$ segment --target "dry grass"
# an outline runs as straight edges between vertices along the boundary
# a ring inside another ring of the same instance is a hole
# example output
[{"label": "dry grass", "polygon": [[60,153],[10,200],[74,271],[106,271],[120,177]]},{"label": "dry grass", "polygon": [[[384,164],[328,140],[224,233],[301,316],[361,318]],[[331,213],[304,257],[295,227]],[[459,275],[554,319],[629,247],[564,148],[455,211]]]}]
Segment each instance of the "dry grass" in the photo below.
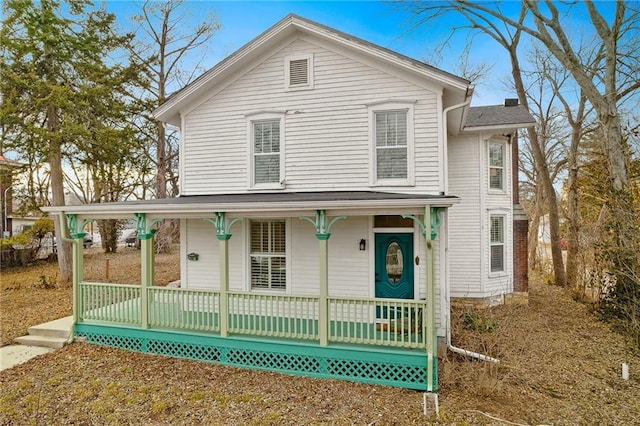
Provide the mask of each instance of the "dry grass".
[{"label": "dry grass", "polygon": [[[1,289],[0,298],[1,346],[11,344],[14,338],[27,334],[28,327],[57,319],[72,314],[72,292],[70,286],[58,282],[59,271],[57,264],[42,262],[28,267],[12,268],[3,269],[0,277]],[[85,250],[84,263],[84,276],[86,280],[95,282],[140,283],[140,260],[139,251],[134,248],[121,248],[118,253],[107,256],[97,247]],[[160,254],[155,257],[156,284],[165,285],[174,280],[179,279],[179,260],[176,249],[172,254]],[[107,277],[107,258],[109,264]]]},{"label": "dry grass", "polygon": [[[440,363],[440,419],[422,416],[422,393],[393,388],[297,377],[266,372],[236,369],[207,363],[134,353],[117,349],[77,343],[0,373],[0,424],[222,424],[226,425],[339,424],[385,425],[396,424],[474,424],[485,425],[524,424],[585,425],[630,425],[640,423],[640,357],[622,338],[594,319],[585,306],[574,302],[562,289],[533,282],[531,286],[529,306],[505,306],[477,312],[472,323],[465,324],[465,311],[455,312],[455,345],[501,358],[498,366],[451,355]],[[111,272],[136,279],[138,257],[123,254],[111,258]],[[5,277],[28,301],[41,296],[39,290],[20,282],[12,272],[3,273],[3,302],[6,292]],[[157,278],[168,272],[177,275],[177,256],[157,257]],[[104,268],[103,255],[87,255],[86,276],[95,273],[98,281]],[[624,382],[619,375],[622,361],[629,363],[631,380]],[[13,311],[5,311],[3,303],[3,339],[5,318],[15,316]]]}]

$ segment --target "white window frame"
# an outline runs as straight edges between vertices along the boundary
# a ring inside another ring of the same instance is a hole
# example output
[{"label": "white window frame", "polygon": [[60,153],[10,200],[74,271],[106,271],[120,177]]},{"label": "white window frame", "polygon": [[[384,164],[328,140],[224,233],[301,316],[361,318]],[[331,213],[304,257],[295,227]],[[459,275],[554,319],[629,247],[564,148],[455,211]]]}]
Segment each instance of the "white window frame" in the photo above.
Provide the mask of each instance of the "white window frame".
[{"label": "white window frame", "polygon": [[[310,53],[308,54],[303,54],[285,56],[284,65],[285,91],[312,90],[314,87],[314,55]],[[307,60],[307,83],[303,84],[296,84],[292,85],[290,82],[290,63],[297,60]]]},{"label": "white window frame", "polygon": [[[488,254],[488,269],[490,277],[499,276],[503,275],[507,273],[507,237],[508,239],[507,230],[507,218],[506,214],[498,213],[489,213],[488,240],[489,245]],[[492,233],[493,219],[498,218],[502,219],[502,242],[496,242],[492,241]],[[498,246],[502,247],[502,269],[498,270],[493,270],[492,257],[493,259],[492,253],[493,247],[498,247]]]},{"label": "white window frame", "polygon": [[[506,170],[506,165],[508,161],[507,155],[507,151],[505,142],[493,140],[488,140],[487,147],[487,188],[490,193],[505,193],[507,184],[506,181],[507,177]],[[491,149],[492,145],[499,145],[502,150],[502,166],[496,166],[491,164]],[[491,175],[493,169],[499,170],[501,174],[501,182],[502,184],[500,188],[491,188]]]},{"label": "white window frame", "polygon": [[[245,241],[246,247],[246,272],[246,278],[245,291],[250,292],[272,294],[274,293],[279,294],[285,293],[290,294],[292,290],[291,287],[292,266],[291,261],[291,222],[289,218],[273,217],[257,217],[245,221],[245,233],[246,237]],[[251,221],[284,221],[285,225],[285,267],[285,288],[253,288],[252,283],[252,278],[251,259],[252,255],[251,244]]]},{"label": "white window frame", "polygon": [[[285,170],[286,166],[284,162],[285,156],[285,112],[261,112],[247,115],[247,120],[248,168],[248,188],[257,190],[264,189],[285,189]],[[254,124],[262,121],[279,121],[279,179],[277,182],[259,183],[254,182],[256,178],[255,167],[254,130]]]},{"label": "white window frame", "polygon": [[[379,186],[415,186],[414,137],[414,101],[386,101],[368,105],[370,161],[370,186],[374,187]],[[407,122],[407,174],[406,178],[378,179],[377,174],[376,124],[375,119],[377,113],[393,112],[396,111],[405,111]]]}]

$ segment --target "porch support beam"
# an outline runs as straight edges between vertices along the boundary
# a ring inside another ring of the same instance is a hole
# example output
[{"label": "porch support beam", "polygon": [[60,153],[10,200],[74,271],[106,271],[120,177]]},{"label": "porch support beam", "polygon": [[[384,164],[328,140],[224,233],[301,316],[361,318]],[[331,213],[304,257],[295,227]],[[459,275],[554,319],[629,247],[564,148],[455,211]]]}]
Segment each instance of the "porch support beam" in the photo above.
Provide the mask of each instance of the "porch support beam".
[{"label": "porch support beam", "polygon": [[440,215],[445,209],[441,207],[432,207],[428,204],[425,208],[424,221],[417,217],[412,215],[403,215],[402,218],[410,218],[420,226],[422,234],[425,239],[426,255],[426,286],[427,312],[425,313],[426,335],[427,367],[427,392],[432,392],[437,391],[437,367],[436,363],[437,359],[437,335],[435,326],[436,322],[435,314],[436,310],[435,301],[435,261],[433,247],[433,241],[437,236],[437,231],[442,223],[442,219]]},{"label": "porch support beam", "polygon": [[[434,373],[436,358],[435,360],[437,345],[435,327],[435,279],[434,274],[435,266],[432,239],[433,232],[425,232],[426,255],[427,259],[426,286],[427,309],[426,318],[426,323],[427,327],[426,334],[427,366],[427,392],[433,392],[437,386],[437,378]],[[432,226],[431,207],[428,205],[425,209],[425,229],[430,230]]]},{"label": "porch support beam", "polygon": [[325,210],[316,210],[315,218],[304,216],[299,219],[306,220],[314,225],[319,245],[319,279],[320,283],[319,296],[319,316],[318,320],[319,334],[319,342],[321,346],[328,346],[329,328],[328,301],[328,241],[331,229],[338,220],[346,219],[346,216],[339,216],[334,218],[329,223]]},{"label": "porch support beam", "polygon": [[219,255],[220,265],[219,269],[220,291],[219,311],[220,317],[220,334],[223,338],[228,336],[228,311],[229,269],[229,241],[232,235],[230,232],[231,227],[237,222],[243,220],[243,218],[236,218],[227,224],[226,216],[225,212],[215,212],[215,219],[208,218],[202,219],[213,224],[216,230],[216,235],[219,242]]},{"label": "porch support beam", "polygon": [[135,213],[136,221],[137,235],[140,240],[141,256],[141,328],[148,329],[148,287],[153,286],[154,276],[154,255],[153,238],[156,231],[153,226],[163,219],[155,219],[148,223],[145,213]]},{"label": "porch support beam", "polygon": [[[80,224],[76,214],[66,214],[67,224],[70,234],[72,246],[72,288],[73,310],[73,319],[76,324],[80,319],[80,312],[81,302],[79,288],[80,283],[83,281],[83,274],[84,270],[83,263],[83,239],[86,234],[83,227],[91,220],[84,220]],[[60,229],[64,239],[65,230],[61,223]]]}]

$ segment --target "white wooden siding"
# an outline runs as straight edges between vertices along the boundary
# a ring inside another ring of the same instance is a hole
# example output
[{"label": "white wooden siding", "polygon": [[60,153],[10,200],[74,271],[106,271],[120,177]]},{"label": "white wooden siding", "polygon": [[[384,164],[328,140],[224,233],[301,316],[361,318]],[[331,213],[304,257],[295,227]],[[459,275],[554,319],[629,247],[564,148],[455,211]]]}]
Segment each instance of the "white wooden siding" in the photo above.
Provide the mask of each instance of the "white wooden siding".
[{"label": "white wooden siding", "polygon": [[[182,236],[181,240],[182,252],[184,257],[189,253],[197,253],[200,258],[196,261],[186,261],[185,267],[181,272],[181,279],[182,287],[189,288],[219,290],[219,265],[219,241],[216,236],[215,228],[212,224],[200,219],[189,219],[184,221],[185,226],[181,227]],[[233,237],[229,241],[229,288],[233,291],[243,291],[242,283],[244,279],[245,264],[245,257],[243,253],[244,241],[244,228],[238,224],[233,227],[232,232]]]},{"label": "white wooden siding", "polygon": [[[186,114],[183,132],[184,172],[181,178],[183,195],[230,193],[246,192],[248,188],[246,114],[261,111],[285,111],[285,143],[286,190],[296,191],[313,190],[369,190],[369,145],[367,104],[383,100],[398,99],[415,101],[415,187],[401,187],[404,192],[417,192],[438,193],[438,149],[437,94],[390,74],[304,40],[297,40],[275,53]],[[284,85],[284,56],[314,53],[314,90],[287,92]]]},{"label": "white wooden siding", "polygon": [[460,197],[461,201],[449,209],[449,255],[450,277],[450,293],[452,297],[483,297],[482,261],[487,249],[482,247],[483,217],[481,210],[482,201],[480,192],[484,187],[481,182],[484,178],[480,149],[480,143],[477,135],[450,137],[448,141],[448,154],[449,188],[450,194]]},{"label": "white wooden siding", "polygon": [[[483,220],[484,255],[483,260],[485,265],[483,297],[500,296],[513,291],[513,238],[512,195],[511,144],[506,142],[505,137],[497,136],[495,140],[504,142],[505,149],[504,180],[504,192],[489,191],[488,162],[488,145],[494,135],[481,133],[480,138],[482,153],[482,162],[484,169],[484,177],[482,181],[484,197]],[[504,258],[505,271],[501,273],[490,273],[489,231],[490,227],[490,218],[492,214],[504,215],[505,249]]]},{"label": "white wooden siding", "polygon": [[[461,197],[461,202],[449,210],[449,224],[450,238],[449,253],[451,297],[487,298],[511,292],[513,287],[512,222],[511,173],[511,146],[505,142],[505,192],[499,193],[488,190],[488,142],[491,134],[450,137],[448,142],[449,150],[449,193]],[[491,214],[503,214],[505,218],[505,272],[500,274],[491,274],[489,261],[489,219]]]},{"label": "white wooden siding", "polygon": [[[362,216],[339,221],[333,227],[329,241],[329,295],[340,297],[370,297],[373,293],[373,279],[374,273],[370,270],[374,253],[374,245],[369,239],[366,251],[359,251],[359,241],[363,238],[368,239],[371,232],[368,217]],[[198,253],[199,261],[186,261],[182,273],[182,281],[185,288],[219,289],[219,243],[216,237],[213,225],[201,220],[191,219],[183,222],[183,256],[190,252]],[[315,229],[307,222],[296,217],[290,218],[291,226],[291,248],[288,259],[291,263],[291,271],[287,284],[287,293],[299,295],[317,295],[319,291],[319,272],[318,241],[315,236]],[[229,242],[230,291],[248,291],[248,277],[246,272],[246,226],[237,223],[232,230],[233,236]],[[421,261],[415,271],[418,288],[418,298],[426,298],[425,288],[427,267],[425,242],[420,233],[414,233],[416,252]],[[441,233],[434,242],[434,251],[436,268],[435,275],[436,283],[440,281],[441,261],[440,247]],[[436,311],[437,325],[440,330],[444,318],[440,298],[441,294],[439,285],[436,289]]]}]

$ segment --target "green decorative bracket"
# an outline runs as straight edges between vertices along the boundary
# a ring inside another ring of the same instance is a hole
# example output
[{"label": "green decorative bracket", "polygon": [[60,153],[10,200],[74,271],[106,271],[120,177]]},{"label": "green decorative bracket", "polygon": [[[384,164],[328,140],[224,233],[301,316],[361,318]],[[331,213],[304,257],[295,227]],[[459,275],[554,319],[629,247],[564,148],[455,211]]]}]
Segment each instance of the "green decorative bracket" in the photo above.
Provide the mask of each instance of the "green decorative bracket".
[{"label": "green decorative bracket", "polygon": [[234,219],[229,223],[227,224],[225,212],[215,212],[216,219],[204,218],[203,220],[212,224],[213,224],[216,230],[216,235],[219,240],[229,240],[232,235],[230,231],[232,227],[236,222],[244,220],[244,218],[240,217]]},{"label": "green decorative bracket", "polygon": [[136,223],[137,235],[140,240],[144,240],[151,239],[156,232],[156,229],[151,228],[158,222],[162,221],[162,219],[154,219],[151,223],[147,224],[146,215],[145,213],[133,213],[136,218]]},{"label": "green decorative bracket", "polygon": [[320,240],[325,240],[329,239],[331,230],[334,224],[339,220],[348,218],[345,216],[339,216],[334,218],[331,222],[327,223],[328,219],[325,210],[316,210],[315,219],[311,217],[303,216],[299,218],[302,220],[306,220],[312,224],[316,229],[316,238]]},{"label": "green decorative bracket", "polygon": [[69,229],[70,235],[72,239],[78,239],[83,238],[87,233],[83,231],[85,226],[93,220],[91,219],[84,219],[80,225],[76,214],[67,214],[67,224]]},{"label": "green decorative bracket", "polygon": [[[441,207],[435,207],[429,209],[431,218],[431,240],[434,240],[437,236],[437,232],[442,223],[442,218],[440,213],[444,212],[445,208]],[[426,226],[423,220],[413,215],[402,215],[403,218],[409,218],[413,220],[418,223],[421,229],[422,234],[426,239]]]}]

